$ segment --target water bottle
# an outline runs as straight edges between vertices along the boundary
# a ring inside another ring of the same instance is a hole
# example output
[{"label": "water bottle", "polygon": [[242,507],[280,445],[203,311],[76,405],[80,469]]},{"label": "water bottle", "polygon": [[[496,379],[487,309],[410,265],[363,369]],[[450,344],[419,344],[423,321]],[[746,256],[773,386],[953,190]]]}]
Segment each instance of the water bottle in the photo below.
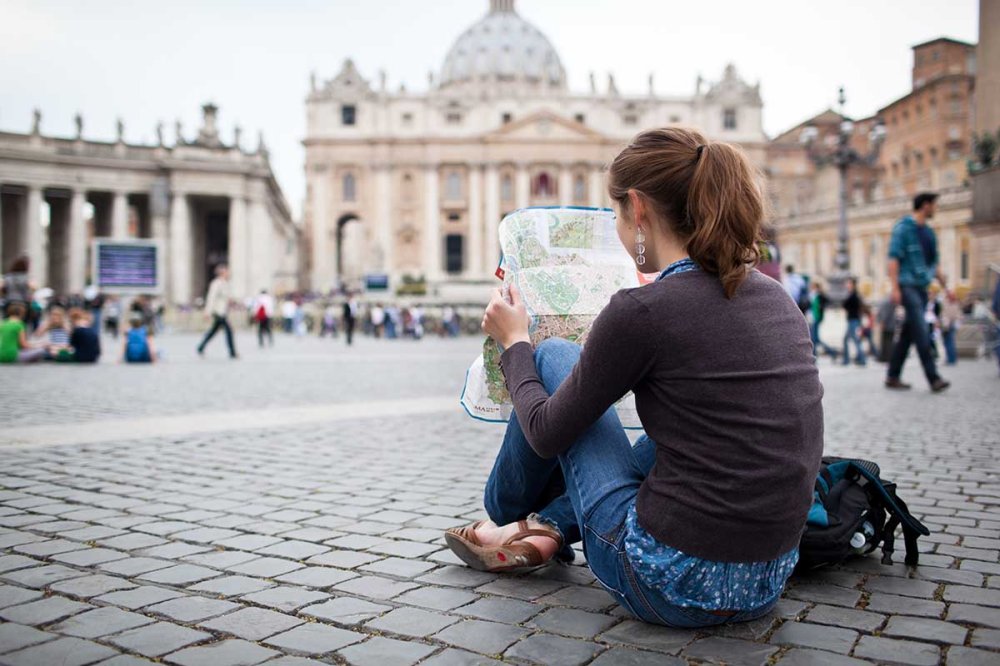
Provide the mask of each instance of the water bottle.
[{"label": "water bottle", "polygon": [[860,527],[860,531],[854,533],[850,540],[850,545],[856,554],[864,554],[874,537],[875,531],[873,526],[869,521],[864,521]]}]

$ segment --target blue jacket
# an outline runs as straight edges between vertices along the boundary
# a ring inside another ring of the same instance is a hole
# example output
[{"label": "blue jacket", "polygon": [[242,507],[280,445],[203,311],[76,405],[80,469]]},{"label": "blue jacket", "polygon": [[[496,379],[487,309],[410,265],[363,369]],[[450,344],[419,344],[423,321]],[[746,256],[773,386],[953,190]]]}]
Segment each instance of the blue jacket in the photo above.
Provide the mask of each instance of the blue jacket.
[{"label": "blue jacket", "polygon": [[[916,220],[908,214],[898,221],[892,231],[888,254],[890,259],[897,259],[899,263],[899,272],[898,281],[901,286],[914,286],[922,288],[928,287],[935,277],[937,270],[936,263],[927,264],[918,234]],[[937,257],[937,240],[933,230],[928,227],[930,234],[933,252],[932,256]]]}]

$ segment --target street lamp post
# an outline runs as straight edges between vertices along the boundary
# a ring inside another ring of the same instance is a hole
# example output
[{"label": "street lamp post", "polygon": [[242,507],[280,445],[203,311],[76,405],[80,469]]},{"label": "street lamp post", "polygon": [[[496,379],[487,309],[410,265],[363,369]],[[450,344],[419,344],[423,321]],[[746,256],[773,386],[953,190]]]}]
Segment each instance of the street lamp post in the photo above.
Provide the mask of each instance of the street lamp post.
[{"label": "street lamp post", "polygon": [[847,283],[851,276],[850,267],[848,219],[849,191],[848,175],[850,167],[857,164],[872,165],[877,158],[880,146],[885,134],[885,128],[881,119],[877,119],[869,135],[869,151],[863,155],[851,147],[851,139],[854,135],[855,125],[843,113],[846,100],[844,88],[840,86],[838,98],[841,121],[838,127],[837,142],[832,151],[824,152],[822,148],[817,146],[815,140],[818,136],[818,129],[813,126],[808,126],[803,134],[803,140],[807,145],[810,155],[817,166],[831,164],[837,167],[839,174],[839,211],[837,237],[837,246],[834,271],[827,277],[827,293],[832,303],[840,305],[847,296]]}]

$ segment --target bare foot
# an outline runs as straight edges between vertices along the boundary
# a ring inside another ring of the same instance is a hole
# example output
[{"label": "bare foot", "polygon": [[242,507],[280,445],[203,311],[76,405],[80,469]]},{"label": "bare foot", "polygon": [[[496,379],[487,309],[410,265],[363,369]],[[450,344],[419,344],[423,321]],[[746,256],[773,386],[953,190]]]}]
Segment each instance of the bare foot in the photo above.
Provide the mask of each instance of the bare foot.
[{"label": "bare foot", "polygon": [[[494,522],[487,520],[476,528],[476,535],[482,545],[500,545],[520,531],[518,523],[512,523],[502,526],[497,526]],[[544,560],[548,561],[557,553],[559,545],[555,538],[544,536],[528,536],[519,541],[531,544],[537,549]],[[530,520],[527,523],[529,529],[544,529],[549,526]]]}]

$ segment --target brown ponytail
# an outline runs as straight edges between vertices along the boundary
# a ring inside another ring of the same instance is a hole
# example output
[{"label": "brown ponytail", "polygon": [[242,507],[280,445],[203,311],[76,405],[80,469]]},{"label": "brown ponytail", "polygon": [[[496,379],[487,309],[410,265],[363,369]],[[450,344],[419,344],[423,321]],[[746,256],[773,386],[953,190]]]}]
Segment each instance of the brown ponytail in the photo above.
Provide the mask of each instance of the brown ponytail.
[{"label": "brown ponytail", "polygon": [[709,142],[696,130],[672,127],[643,132],[616,157],[609,170],[609,194],[619,205],[628,206],[628,190],[633,189],[645,196],[686,248],[689,256],[705,270],[718,275],[728,299],[732,297],[752,267],[759,261],[764,203],[756,171],[742,151],[727,143]]}]

